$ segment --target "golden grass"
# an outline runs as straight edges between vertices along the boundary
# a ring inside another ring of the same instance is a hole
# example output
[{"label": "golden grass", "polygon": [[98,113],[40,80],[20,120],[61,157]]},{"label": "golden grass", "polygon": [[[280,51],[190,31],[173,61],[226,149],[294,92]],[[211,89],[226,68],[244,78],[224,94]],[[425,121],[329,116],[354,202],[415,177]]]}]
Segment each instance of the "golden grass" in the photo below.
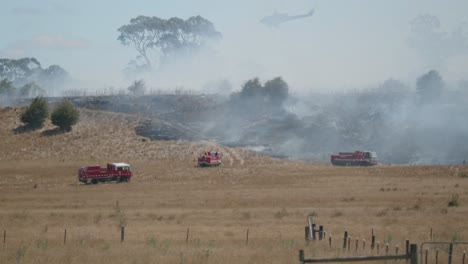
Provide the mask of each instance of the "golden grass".
[{"label": "golden grass", "polygon": [[[208,142],[151,142],[134,134],[133,129],[139,117],[129,115],[81,110],[81,120],[71,133],[45,137],[40,133],[51,129],[50,123],[40,131],[15,134],[11,131],[19,125],[19,109],[0,109],[0,263],[14,263],[20,255],[21,263],[172,263],[239,263],[298,263],[298,249],[305,248],[307,257],[346,255],[340,248],[344,231],[348,230],[353,241],[357,238],[369,242],[372,227],[380,243],[388,242],[393,250],[397,244],[403,248],[405,238],[418,243],[429,240],[431,227],[436,240],[468,240],[468,179],[461,176],[468,168],[460,166],[379,166],[368,168],[339,168],[328,165],[279,160]],[[83,185],[76,180],[77,167],[91,163],[103,164],[108,161],[125,161],[131,163],[135,175],[130,183],[114,184]],[[304,240],[304,228],[308,215],[315,215],[319,225],[324,225],[327,235],[331,234],[335,248],[329,249],[326,243],[312,243],[306,247]],[[204,148],[215,148],[225,153],[225,163],[222,167],[201,169],[195,166],[195,158]],[[448,203],[454,193],[459,194],[459,207],[448,207]],[[120,227],[123,223],[126,227],[125,243],[120,243]],[[67,244],[63,244],[64,229],[67,229]],[[3,244],[3,230],[7,230],[6,245]],[[249,242],[246,246],[246,232],[249,228]],[[188,243],[185,237],[190,228]],[[460,246],[457,250],[467,249]]]}]

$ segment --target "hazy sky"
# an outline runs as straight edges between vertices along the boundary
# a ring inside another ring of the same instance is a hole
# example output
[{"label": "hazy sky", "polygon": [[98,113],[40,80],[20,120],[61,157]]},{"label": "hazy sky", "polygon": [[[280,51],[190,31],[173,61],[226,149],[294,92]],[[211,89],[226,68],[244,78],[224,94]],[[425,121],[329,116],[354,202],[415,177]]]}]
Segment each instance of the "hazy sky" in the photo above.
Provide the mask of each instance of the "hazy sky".
[{"label": "hazy sky", "polygon": [[[130,80],[123,80],[122,71],[128,62],[138,54],[130,47],[124,47],[117,40],[118,34],[117,29],[138,15],[155,16],[162,18],[178,17],[186,19],[191,16],[200,15],[210,20],[223,35],[223,39],[214,47],[215,53],[206,61],[193,62],[193,74],[172,73],[173,84],[166,80],[164,85],[186,85],[190,83],[203,83],[211,77],[215,80],[225,78],[235,82],[258,76],[264,80],[280,76],[297,89],[309,89],[313,90],[355,88],[371,85],[391,77],[410,82],[429,68],[413,49],[408,48],[409,22],[419,14],[429,14],[437,16],[441,23],[441,30],[451,32],[464,23],[468,23],[468,0],[324,0],[320,1],[304,0],[238,0],[234,1],[206,0],[189,1],[185,0],[160,1],[156,0],[82,0],[78,1],[64,0],[0,0],[0,57],[13,58],[36,57],[44,67],[58,63],[77,79],[115,85],[125,85]],[[443,62],[438,69],[446,79],[456,81],[468,75],[468,56],[466,52]],[[260,19],[276,11],[293,15],[307,13],[311,8],[315,8],[315,14],[311,17],[289,22],[272,29],[260,23]]]}]

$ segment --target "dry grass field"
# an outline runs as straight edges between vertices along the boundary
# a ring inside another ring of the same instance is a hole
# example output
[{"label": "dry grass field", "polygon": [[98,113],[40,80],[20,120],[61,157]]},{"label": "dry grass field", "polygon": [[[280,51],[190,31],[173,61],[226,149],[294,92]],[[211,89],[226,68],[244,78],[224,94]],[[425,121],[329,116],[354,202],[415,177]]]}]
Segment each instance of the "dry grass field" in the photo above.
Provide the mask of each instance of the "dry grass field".
[{"label": "dry grass field", "polygon": [[[340,248],[344,231],[348,230],[353,240],[357,238],[370,241],[372,227],[379,242],[402,248],[406,239],[418,243],[429,240],[432,227],[435,241],[468,240],[468,166],[407,166],[343,167],[275,159],[238,149],[225,147],[209,142],[150,141],[134,134],[133,128],[139,121],[137,116],[103,112],[81,110],[81,120],[69,134],[56,134],[49,123],[40,131],[18,132],[20,108],[0,108],[0,263],[231,263],[298,263],[298,249],[305,249],[306,257],[347,255]],[[130,183],[85,185],[78,182],[76,174],[78,167],[89,164],[103,164],[107,162],[129,162],[135,175]],[[315,242],[304,245],[304,226],[309,215],[313,215],[333,239],[334,248],[329,249],[326,243]],[[224,152],[224,165],[216,168],[197,168],[195,159],[205,148]],[[450,208],[447,203],[457,194],[459,206]],[[125,241],[120,243],[120,225],[126,226]],[[468,247],[457,246],[458,254]],[[64,229],[67,229],[67,239],[64,245]],[[246,240],[247,228],[249,232],[248,244]],[[2,241],[6,229],[6,242]]]}]

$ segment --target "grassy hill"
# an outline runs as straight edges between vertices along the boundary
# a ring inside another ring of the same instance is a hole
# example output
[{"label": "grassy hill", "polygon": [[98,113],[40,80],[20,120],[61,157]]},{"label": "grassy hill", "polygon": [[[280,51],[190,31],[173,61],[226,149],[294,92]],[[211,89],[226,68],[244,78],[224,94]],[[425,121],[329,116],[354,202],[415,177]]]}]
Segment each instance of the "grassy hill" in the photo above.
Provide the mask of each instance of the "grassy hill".
[{"label": "grassy hill", "polygon": [[[264,263],[298,263],[298,249],[304,248],[307,256],[332,256],[371,254],[369,247],[370,236],[373,229],[382,248],[386,242],[393,252],[398,244],[401,252],[406,238],[416,243],[430,240],[431,227],[435,241],[468,240],[466,221],[468,217],[468,168],[463,166],[412,166],[334,167],[328,164],[316,164],[275,159],[239,149],[225,147],[210,142],[150,141],[135,134],[134,128],[139,122],[138,116],[80,109],[81,119],[69,134],[56,134],[50,123],[39,131],[19,132],[20,108],[0,108],[0,231],[6,231],[6,242],[0,241],[0,263],[13,263],[19,259],[21,263]],[[102,164],[120,160],[130,163],[135,176],[130,183],[85,185],[78,182],[76,174],[78,167],[92,163]],[[323,225],[333,243],[332,249],[325,243],[312,243],[307,246],[304,241],[304,228],[308,216],[315,216],[318,225]],[[224,165],[216,168],[197,168],[195,159],[204,149],[216,149],[224,154]],[[367,248],[356,253],[342,250],[342,236],[346,229],[353,239],[367,240]],[[120,228],[124,224],[126,228],[125,242],[120,243]],[[458,196],[458,207],[449,207],[448,202]],[[459,258],[466,247],[456,246],[456,253]],[[67,239],[64,245],[64,230],[67,229]]]}]

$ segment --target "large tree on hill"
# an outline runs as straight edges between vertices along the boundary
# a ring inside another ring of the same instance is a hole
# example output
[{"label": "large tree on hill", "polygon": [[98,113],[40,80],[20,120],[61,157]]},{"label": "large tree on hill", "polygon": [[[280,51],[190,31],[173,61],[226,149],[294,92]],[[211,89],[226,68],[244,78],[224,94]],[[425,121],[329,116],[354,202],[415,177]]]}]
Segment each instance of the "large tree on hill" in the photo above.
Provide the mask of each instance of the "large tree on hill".
[{"label": "large tree on hill", "polygon": [[161,56],[167,58],[178,52],[184,51],[191,52],[203,46],[208,39],[219,39],[221,35],[210,21],[200,16],[195,16],[185,20],[174,17],[167,20],[156,17],[139,16],[131,19],[129,24],[121,26],[118,30],[120,34],[118,39],[124,46],[133,46],[139,54],[144,60],[147,68],[151,68],[153,65],[151,53],[156,52]]}]

